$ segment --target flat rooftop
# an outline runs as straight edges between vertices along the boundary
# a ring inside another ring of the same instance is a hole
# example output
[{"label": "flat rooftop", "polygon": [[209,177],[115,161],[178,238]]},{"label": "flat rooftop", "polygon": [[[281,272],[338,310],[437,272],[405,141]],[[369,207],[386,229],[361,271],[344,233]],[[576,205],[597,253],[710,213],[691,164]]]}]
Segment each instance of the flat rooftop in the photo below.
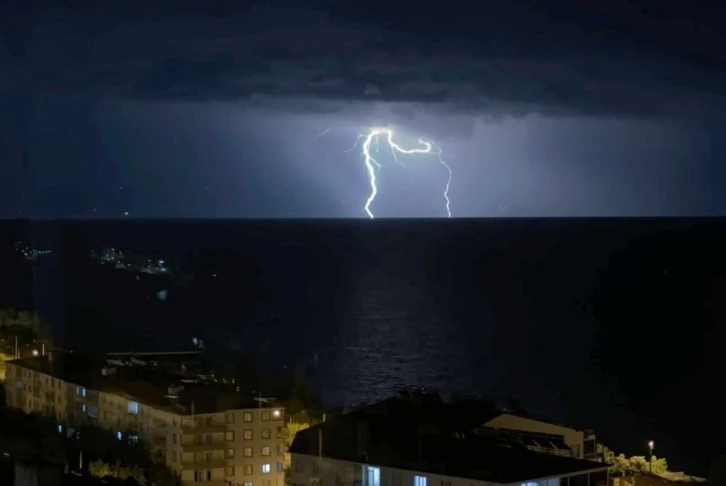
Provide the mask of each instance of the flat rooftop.
[{"label": "flat rooftop", "polygon": [[[151,366],[138,365],[114,366],[115,372],[108,375],[101,374],[104,367],[111,368],[103,358],[71,353],[58,353],[51,356],[43,356],[23,358],[6,362],[25,369],[36,371],[79,386],[124,397],[154,408],[181,415],[217,413],[232,410],[266,407],[270,407],[275,404],[260,404],[250,393],[238,392],[236,386],[212,380],[201,380],[196,377],[168,373]],[[169,393],[170,388],[176,389],[173,395]]]}]

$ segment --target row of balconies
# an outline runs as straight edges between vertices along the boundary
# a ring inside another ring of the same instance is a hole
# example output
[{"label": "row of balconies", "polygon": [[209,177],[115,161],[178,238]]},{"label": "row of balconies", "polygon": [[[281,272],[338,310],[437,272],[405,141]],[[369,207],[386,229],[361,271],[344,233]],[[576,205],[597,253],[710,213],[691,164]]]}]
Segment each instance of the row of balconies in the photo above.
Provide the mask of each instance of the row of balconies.
[{"label": "row of balconies", "polygon": [[223,459],[212,459],[205,461],[184,461],[181,463],[183,469],[192,470],[205,469],[224,468],[227,464],[227,460],[222,458]]}]

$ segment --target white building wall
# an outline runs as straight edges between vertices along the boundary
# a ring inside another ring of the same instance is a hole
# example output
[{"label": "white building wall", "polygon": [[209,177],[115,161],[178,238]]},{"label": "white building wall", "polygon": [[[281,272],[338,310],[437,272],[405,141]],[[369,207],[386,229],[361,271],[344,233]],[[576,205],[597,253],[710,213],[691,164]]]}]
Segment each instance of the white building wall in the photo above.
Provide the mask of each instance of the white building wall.
[{"label": "white building wall", "polygon": [[[422,472],[372,465],[366,465],[361,463],[325,458],[320,459],[316,456],[297,454],[291,454],[292,458],[290,481],[293,486],[309,486],[317,484],[316,480],[320,480],[323,486],[494,486],[498,484],[489,482],[456,477],[439,475]],[[363,476],[365,466],[378,467],[380,471],[380,477],[379,484],[368,484]],[[425,483],[415,482],[415,476],[426,478]],[[543,483],[536,486],[559,486],[559,481],[555,480],[556,484],[551,485]]]},{"label": "white building wall", "polygon": [[[300,454],[291,454],[290,486],[438,486],[560,486],[560,477],[540,478],[525,482],[506,484],[474,480],[466,478],[447,476],[360,463]],[[379,471],[379,484],[371,484],[364,478],[366,467],[377,467]],[[426,478],[424,482],[416,481],[416,477]],[[573,475],[583,474],[579,472]]]},{"label": "white building wall", "polygon": [[486,423],[485,426],[497,429],[507,429],[520,431],[564,436],[565,443],[572,449],[575,457],[583,458],[584,450],[584,442],[585,436],[584,432],[558,425],[536,420],[505,413]]}]

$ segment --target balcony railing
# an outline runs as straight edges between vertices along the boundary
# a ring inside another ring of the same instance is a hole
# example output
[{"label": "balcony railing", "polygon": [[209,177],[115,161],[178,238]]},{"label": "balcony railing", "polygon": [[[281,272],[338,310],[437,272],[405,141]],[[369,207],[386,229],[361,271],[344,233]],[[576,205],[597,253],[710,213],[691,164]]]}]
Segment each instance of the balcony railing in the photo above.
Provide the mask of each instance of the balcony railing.
[{"label": "balcony railing", "polygon": [[187,443],[189,444],[182,443],[182,447],[185,452],[199,452],[217,450],[224,450],[227,446],[227,442],[218,440],[207,443]]},{"label": "balcony railing", "polygon": [[210,469],[219,468],[225,468],[227,463],[226,459],[211,459],[207,461],[186,461],[182,462],[183,469],[188,470]]},{"label": "balcony railing", "polygon": [[206,433],[224,432],[227,430],[227,426],[225,424],[213,423],[215,424],[198,423],[200,424],[186,425],[182,425],[182,430],[183,434]]}]

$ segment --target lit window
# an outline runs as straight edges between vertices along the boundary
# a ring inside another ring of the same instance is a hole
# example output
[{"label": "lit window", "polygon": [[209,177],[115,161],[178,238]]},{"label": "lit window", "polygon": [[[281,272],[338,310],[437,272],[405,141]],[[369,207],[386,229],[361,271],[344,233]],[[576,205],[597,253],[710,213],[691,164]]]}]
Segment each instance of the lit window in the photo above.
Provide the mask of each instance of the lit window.
[{"label": "lit window", "polygon": [[271,429],[262,429],[261,436],[262,439],[270,439],[271,437]]},{"label": "lit window", "polygon": [[116,431],[116,436],[118,440],[122,440],[122,432],[118,431],[117,433]]},{"label": "lit window", "polygon": [[227,441],[234,441],[234,431],[227,431],[226,433],[226,437],[225,437]]},{"label": "lit window", "polygon": [[253,486],[253,483],[251,482],[245,482],[244,481],[243,486]]},{"label": "lit window", "polygon": [[424,476],[414,476],[414,479],[413,486],[427,486],[427,478]]},{"label": "lit window", "polygon": [[245,429],[243,435],[244,440],[252,440],[253,438],[253,431],[250,429]]},{"label": "lit window", "polygon": [[269,446],[263,446],[262,449],[262,456],[270,456],[271,451]]},{"label": "lit window", "polygon": [[87,412],[87,406],[84,402],[82,405],[82,412],[85,413]]},{"label": "lit window", "polygon": [[271,466],[268,462],[267,464],[262,464],[261,467],[261,473],[264,474],[269,474],[271,471]]},{"label": "lit window", "polygon": [[252,422],[252,413],[250,412],[245,412],[243,415],[243,421],[248,423],[251,422]]},{"label": "lit window", "polygon": [[253,456],[253,448],[251,447],[248,447],[244,448],[244,457],[248,457],[248,458]]},{"label": "lit window", "polygon": [[139,411],[139,404],[136,402],[128,402],[127,409],[128,414],[138,415]]},{"label": "lit window", "polygon": [[227,458],[234,458],[235,454],[235,449],[233,448],[228,448],[227,451]]},{"label": "lit window", "polygon": [[380,486],[380,468],[376,467],[368,466],[363,466],[363,472],[364,486]]},{"label": "lit window", "polygon": [[57,427],[58,433],[62,433],[63,431],[63,426],[60,424],[59,423]]},{"label": "lit window", "polygon": [[262,418],[261,416],[262,421],[269,421],[270,419],[270,412],[268,411],[263,411],[262,414]]}]

